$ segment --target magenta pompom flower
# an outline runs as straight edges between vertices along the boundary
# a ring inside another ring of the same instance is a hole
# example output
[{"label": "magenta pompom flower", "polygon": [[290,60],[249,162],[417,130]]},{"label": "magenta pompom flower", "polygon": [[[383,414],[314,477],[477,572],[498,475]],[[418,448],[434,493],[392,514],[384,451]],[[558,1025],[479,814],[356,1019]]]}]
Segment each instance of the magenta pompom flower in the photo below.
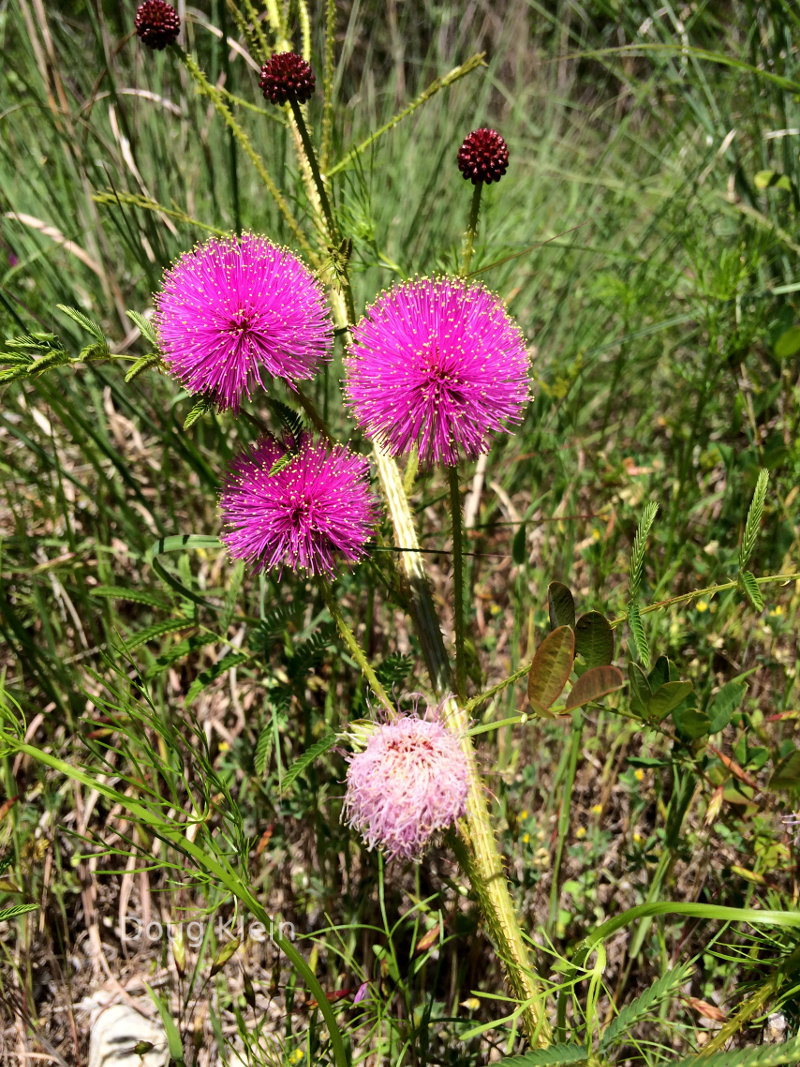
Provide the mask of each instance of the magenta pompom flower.
[{"label": "magenta pompom flower", "polygon": [[175,8],[164,0],[146,0],[137,9],[134,21],[136,33],[145,44],[154,49],[159,50],[176,41],[180,28],[180,19]]},{"label": "magenta pompom flower", "polygon": [[253,386],[265,387],[264,375],[284,378],[290,382],[311,378],[331,348],[333,331],[323,289],[310,270],[287,249],[274,245],[260,235],[244,234],[240,237],[213,238],[181,256],[164,275],[163,288],[155,297],[156,313],[154,323],[167,366],[189,391],[210,397],[219,407],[238,410],[244,393],[249,399]]},{"label": "magenta pompom flower", "polygon": [[379,297],[355,328],[347,367],[346,396],[358,424],[393,455],[409,452],[416,444],[422,462],[457,465],[461,453],[473,457],[487,449],[487,434],[520,420],[528,395],[528,356],[522,334],[497,297],[482,286],[444,277],[401,283]]},{"label": "magenta pompom flower", "polygon": [[220,497],[220,508],[226,531],[221,537],[232,557],[247,560],[257,571],[287,567],[314,575],[331,575],[335,570],[337,556],[352,564],[362,557],[378,516],[369,488],[367,460],[342,445],[317,442],[304,435],[294,450],[266,437],[235,459],[227,475]]},{"label": "magenta pompom flower", "polygon": [[464,178],[475,184],[481,183],[490,184],[499,180],[507,171],[509,160],[508,148],[502,136],[495,130],[488,128],[481,128],[471,132],[465,139],[459,149],[457,159],[458,167]]},{"label": "magenta pompom flower", "polygon": [[350,758],[343,817],[363,838],[369,849],[378,847],[390,857],[418,860],[436,833],[445,830],[465,814],[468,789],[467,761],[456,736],[446,728],[438,716],[431,720],[407,714],[378,726],[370,735],[365,747]]},{"label": "magenta pompom flower", "polygon": [[259,83],[265,98],[278,105],[291,101],[298,103],[306,103],[315,92],[315,76],[311,67],[300,55],[290,52],[274,53],[261,69]]}]

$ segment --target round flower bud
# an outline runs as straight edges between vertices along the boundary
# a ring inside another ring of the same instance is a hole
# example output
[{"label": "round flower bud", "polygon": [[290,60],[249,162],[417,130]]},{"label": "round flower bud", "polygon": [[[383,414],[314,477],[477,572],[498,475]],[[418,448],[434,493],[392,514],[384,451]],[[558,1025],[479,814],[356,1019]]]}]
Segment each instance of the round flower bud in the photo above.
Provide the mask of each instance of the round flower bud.
[{"label": "round flower bud", "polygon": [[459,150],[457,159],[458,167],[464,178],[476,185],[480,182],[488,184],[501,178],[508,168],[509,156],[507,145],[498,132],[488,128],[481,128],[471,132],[464,140]]},{"label": "round flower bud", "polygon": [[163,0],[146,0],[137,9],[134,25],[136,33],[146,45],[157,50],[162,50],[168,45],[176,41],[180,27],[180,19],[175,9]]},{"label": "round flower bud", "polygon": [[274,54],[261,70],[259,84],[265,98],[276,104],[282,105],[289,101],[294,101],[301,104],[309,100],[315,89],[315,76],[310,66],[300,55],[290,52]]}]

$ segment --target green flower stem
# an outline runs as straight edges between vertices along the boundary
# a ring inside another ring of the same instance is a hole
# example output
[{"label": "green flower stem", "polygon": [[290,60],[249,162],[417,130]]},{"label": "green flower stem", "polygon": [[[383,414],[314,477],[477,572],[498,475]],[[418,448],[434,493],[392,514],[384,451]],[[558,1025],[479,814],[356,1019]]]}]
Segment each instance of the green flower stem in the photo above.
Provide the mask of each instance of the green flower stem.
[{"label": "green flower stem", "polygon": [[464,652],[465,636],[464,595],[464,571],[462,513],[457,466],[448,467],[452,529],[454,603],[454,617],[456,664],[456,694],[461,705],[466,701],[466,665]]},{"label": "green flower stem", "polygon": [[359,644],[352,630],[346,621],[327,581],[321,578],[319,585],[323,598],[328,609],[346,646],[358,664],[375,694],[387,710],[394,713],[396,710],[369,662],[366,654]]},{"label": "green flower stem", "polygon": [[296,395],[306,415],[309,419],[316,430],[328,440],[333,440],[330,430],[313,402],[302,390],[299,386],[296,386]]},{"label": "green flower stem", "polygon": [[512,993],[525,1006],[522,1016],[526,1034],[532,1046],[547,1046],[550,1041],[550,1029],[545,1016],[541,993],[509,892],[509,888],[496,842],[486,801],[486,791],[478,768],[476,752],[469,734],[469,716],[454,696],[445,696],[452,688],[452,675],[421,555],[415,526],[400,473],[394,461],[376,446],[375,453],[381,484],[393,525],[396,542],[411,550],[403,552],[401,562],[411,595],[412,609],[431,681],[438,696],[443,699],[442,712],[447,726],[458,738],[467,762],[469,787],[466,818],[460,826],[464,846],[459,859],[479,900],[498,954],[504,966]]},{"label": "green flower stem", "polygon": [[[478,768],[476,752],[469,734],[469,715],[452,695],[453,683],[451,665],[444,644],[407,494],[396,462],[376,443],[373,450],[379,479],[393,527],[395,543],[407,549],[401,553],[400,569],[408,588],[414,621],[433,688],[441,700],[444,722],[458,738],[467,762],[469,786],[466,817],[459,825],[463,840],[463,866],[481,906],[497,953],[505,969],[510,989],[522,1006],[522,1023],[531,1046],[550,1045],[551,1032],[544,1008],[542,991],[531,962],[527,945],[514,909],[486,802],[486,791]],[[338,275],[342,286],[331,284],[328,288],[335,326],[347,329],[352,319],[353,302],[345,264]],[[312,207],[322,203],[318,191],[301,158],[301,167]]]},{"label": "green flower stem", "polygon": [[465,278],[469,273],[470,267],[474,252],[474,245],[478,227],[480,204],[483,186],[483,182],[479,181],[474,184],[467,230],[465,231],[462,253],[462,260],[461,277]]},{"label": "green flower stem", "polygon": [[238,123],[227,105],[221,92],[211,85],[190,54],[179,50],[181,60],[194,81],[199,94],[209,98],[217,112],[224,120],[244,152],[248,156],[260,177],[282,214],[293,235],[309,258],[316,260],[314,252],[291,212],[288,205],[270,176],[263,161],[254,148],[243,128]]},{"label": "green flower stem", "polygon": [[326,188],[321,175],[314,150],[300,104],[295,99],[290,99],[290,104],[299,136],[301,140],[306,161],[310,169],[313,181],[325,219],[330,243],[335,247],[339,244],[339,233]]}]

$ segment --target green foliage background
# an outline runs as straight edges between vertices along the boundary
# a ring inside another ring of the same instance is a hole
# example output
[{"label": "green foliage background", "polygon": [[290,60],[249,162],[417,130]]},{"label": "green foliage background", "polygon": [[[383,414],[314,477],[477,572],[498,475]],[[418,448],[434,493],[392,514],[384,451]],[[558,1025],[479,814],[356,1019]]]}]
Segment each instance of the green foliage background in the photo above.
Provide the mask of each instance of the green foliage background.
[{"label": "green foliage background", "polygon": [[[482,750],[502,845],[545,970],[561,990],[558,1033],[566,1045],[615,1025],[600,1061],[662,1063],[703,1046],[702,1000],[744,1013],[736,1041],[757,1044],[767,1010],[782,1008],[794,1032],[797,932],[649,917],[611,942],[601,988],[570,968],[582,937],[626,907],[672,901],[779,910],[797,908],[797,850],[778,818],[797,807],[798,422],[800,142],[799,18],[789,1],[760,3],[420,4],[337,4],[336,118],[328,163],[344,231],[351,237],[358,310],[398,277],[456,268],[470,200],[454,159],[463,135],[482,123],[500,128],[512,155],[507,178],[485,191],[474,270],[504,297],[534,347],[534,402],[520,431],[493,447],[469,540],[475,693],[528,663],[549,629],[547,587],[554,579],[570,587],[580,607],[615,619],[617,662],[633,662],[628,688],[598,710],[487,730]],[[414,870],[384,869],[338,823],[344,760],[325,740],[365,710],[365,693],[313,589],[246,575],[219,551],[215,501],[222,470],[253,427],[207,412],[185,429],[192,401],[152,367],[125,383],[126,372],[152,348],[125,311],[147,315],[164,266],[196,240],[241,225],[292,245],[292,237],[251,167],[172,55],[144,52],[130,33],[135,5],[17,2],[0,10],[3,74],[0,120],[0,320],[6,345],[0,436],[0,605],[5,729],[52,759],[3,756],[0,907],[37,902],[39,913],[6,914],[0,999],[8,1024],[77,1063],[75,1040],[46,1004],[37,975],[48,960],[56,1005],[77,1002],[97,961],[82,943],[96,932],[114,962],[122,950],[112,922],[124,892],[178,917],[231,912],[231,896],[174,840],[160,843],[156,815],[196,823],[200,847],[229,861],[265,907],[295,921],[327,993],[372,982],[373,999],[340,1013],[355,1057],[390,1063],[482,1063],[492,1049],[514,1052],[514,1026],[478,1027],[498,1018],[499,971],[446,851]],[[193,1026],[221,1049],[223,1024],[255,1049],[262,1030],[279,1048],[254,1062],[329,1062],[317,1015],[277,953],[244,945],[240,961],[213,969],[219,947],[211,937],[181,974],[162,944],[169,1005],[190,1058]],[[212,28],[235,28],[222,3],[190,10],[183,39],[211,80],[234,95],[234,113],[301,218],[307,210],[285,124],[259,95],[256,72]],[[385,683],[401,693],[421,686],[418,651],[369,566],[342,581],[343,599]],[[435,474],[418,479],[414,501],[442,601],[449,597],[448,537],[437,508],[447,490]],[[439,77],[483,50],[486,65],[441,91],[336,173],[336,163]],[[62,777],[54,758],[147,803],[152,821],[119,822],[119,798]],[[692,683],[690,704],[660,720],[640,694],[649,668],[651,687]],[[526,709],[524,681],[474,710],[478,727]],[[343,432],[337,361],[315,382],[316,400]],[[762,468],[771,472],[759,519],[744,527]],[[110,351],[57,305],[75,308],[98,324]],[[312,55],[321,65],[324,10],[312,10]],[[315,742],[323,754],[285,781],[288,768]],[[661,507],[638,544],[636,533],[652,501]],[[756,577],[793,576],[745,588],[744,566]],[[74,983],[64,977],[71,952],[82,961]]]}]

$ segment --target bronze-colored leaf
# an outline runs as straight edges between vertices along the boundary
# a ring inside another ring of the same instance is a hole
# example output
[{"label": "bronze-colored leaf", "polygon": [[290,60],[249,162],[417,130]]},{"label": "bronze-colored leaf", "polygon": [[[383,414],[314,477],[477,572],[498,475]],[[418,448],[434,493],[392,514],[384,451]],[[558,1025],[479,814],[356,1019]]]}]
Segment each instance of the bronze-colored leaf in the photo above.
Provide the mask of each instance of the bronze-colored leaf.
[{"label": "bronze-colored leaf", "polygon": [[552,705],[561,693],[570,675],[574,658],[575,636],[571,627],[564,625],[552,631],[544,640],[535,653],[528,676],[528,698],[534,706],[539,705],[546,709]]},{"label": "bronze-colored leaf", "polygon": [[585,705],[623,687],[624,679],[620,670],[613,666],[604,665],[591,668],[579,677],[566,699],[565,711]]}]

